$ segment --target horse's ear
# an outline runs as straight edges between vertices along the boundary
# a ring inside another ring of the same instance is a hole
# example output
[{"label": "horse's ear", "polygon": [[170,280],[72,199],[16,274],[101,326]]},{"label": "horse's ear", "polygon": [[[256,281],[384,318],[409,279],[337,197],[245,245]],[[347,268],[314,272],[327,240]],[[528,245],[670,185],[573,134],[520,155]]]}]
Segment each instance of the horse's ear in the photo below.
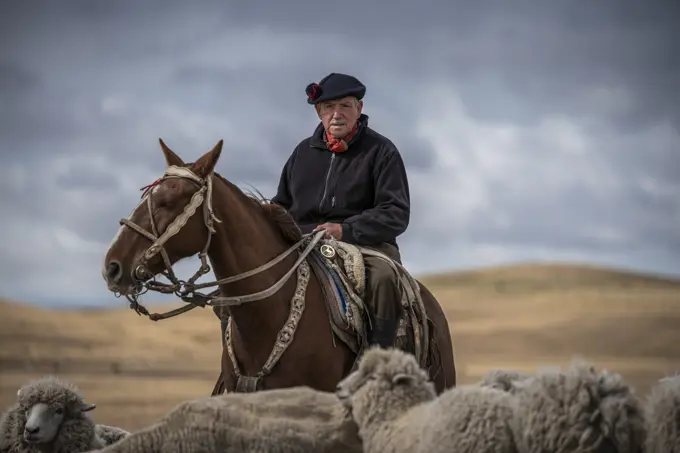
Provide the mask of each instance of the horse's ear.
[{"label": "horse's ear", "polygon": [[193,172],[199,176],[204,178],[210,175],[214,170],[217,162],[220,156],[222,150],[223,140],[220,140],[213,149],[202,156],[192,165]]},{"label": "horse's ear", "polygon": [[159,142],[165,157],[166,162],[167,166],[179,166],[177,167],[185,166],[185,164],[180,157],[176,154],[164,143],[162,139],[159,138]]}]

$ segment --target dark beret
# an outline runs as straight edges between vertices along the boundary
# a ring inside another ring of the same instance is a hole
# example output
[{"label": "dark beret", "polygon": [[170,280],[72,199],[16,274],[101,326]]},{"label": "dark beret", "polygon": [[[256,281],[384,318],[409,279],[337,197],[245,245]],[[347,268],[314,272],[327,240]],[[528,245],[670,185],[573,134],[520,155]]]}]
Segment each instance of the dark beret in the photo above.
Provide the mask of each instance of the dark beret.
[{"label": "dark beret", "polygon": [[331,73],[318,83],[311,83],[306,87],[305,91],[308,97],[307,101],[310,105],[331,100],[343,98],[349,96],[353,96],[360,100],[364,97],[367,88],[356,78],[349,75],[338,73]]}]

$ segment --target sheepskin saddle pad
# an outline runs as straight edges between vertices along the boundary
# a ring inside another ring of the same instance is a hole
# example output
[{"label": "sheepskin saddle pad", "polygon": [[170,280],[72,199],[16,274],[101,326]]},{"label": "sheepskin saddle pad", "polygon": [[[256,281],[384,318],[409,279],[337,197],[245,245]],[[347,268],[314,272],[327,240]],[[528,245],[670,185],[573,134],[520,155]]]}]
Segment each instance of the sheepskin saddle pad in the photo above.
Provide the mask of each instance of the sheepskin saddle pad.
[{"label": "sheepskin saddle pad", "polygon": [[425,366],[428,355],[429,326],[418,283],[403,266],[386,255],[373,249],[362,247],[329,238],[320,241],[308,256],[311,268],[320,282],[329,311],[330,323],[335,334],[357,354],[367,346],[367,337],[370,314],[364,300],[367,285],[364,258],[368,255],[375,256],[386,261],[395,270],[401,295],[402,313],[397,334],[396,346],[412,354]]}]

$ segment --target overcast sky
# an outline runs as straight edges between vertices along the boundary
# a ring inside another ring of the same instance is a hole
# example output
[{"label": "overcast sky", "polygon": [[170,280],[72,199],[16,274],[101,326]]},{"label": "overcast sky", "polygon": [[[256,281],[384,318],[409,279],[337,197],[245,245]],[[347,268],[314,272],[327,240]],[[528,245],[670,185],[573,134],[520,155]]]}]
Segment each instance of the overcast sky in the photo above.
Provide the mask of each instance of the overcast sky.
[{"label": "overcast sky", "polygon": [[[267,196],[273,196],[281,167],[298,142],[311,134],[318,121],[305,99],[304,86],[332,72],[352,73],[368,86],[364,105],[371,127],[393,139],[407,164],[412,196],[412,221],[400,241],[405,264],[414,274],[536,260],[569,260],[680,275],[680,32],[680,7],[672,0],[638,1],[410,1],[370,2],[361,0],[264,2],[88,1],[3,2],[0,13],[0,151],[2,158],[1,197],[0,296],[42,304],[123,304],[108,293],[100,272],[100,262],[119,222],[138,203],[140,187],[154,180],[165,168],[158,137],[189,162],[224,138],[225,146],[217,170],[241,187],[254,186]],[[195,257],[177,268],[185,279],[199,266]]]}]

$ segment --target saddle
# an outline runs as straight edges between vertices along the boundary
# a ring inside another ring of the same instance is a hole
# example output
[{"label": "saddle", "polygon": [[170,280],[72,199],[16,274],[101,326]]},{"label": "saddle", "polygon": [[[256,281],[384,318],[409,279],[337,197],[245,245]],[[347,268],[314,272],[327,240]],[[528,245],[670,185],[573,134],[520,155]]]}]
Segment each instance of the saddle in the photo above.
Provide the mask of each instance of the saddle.
[{"label": "saddle", "polygon": [[[395,346],[414,355],[423,368],[429,365],[433,345],[431,339],[432,325],[427,316],[420,292],[420,285],[401,264],[383,253],[374,249],[355,245],[329,238],[320,240],[307,257],[311,270],[319,280],[329,317],[329,322],[334,335],[344,343],[358,356],[368,345],[368,331],[371,315],[364,302],[366,287],[365,257],[370,255],[384,260],[394,269],[401,298],[400,302],[403,308],[396,336]],[[213,307],[216,316],[224,322],[228,317],[228,312],[220,307]],[[300,247],[305,248],[309,241],[304,241]]]},{"label": "saddle", "polygon": [[427,364],[428,352],[430,345],[430,326],[420,292],[419,284],[402,265],[385,254],[371,248],[358,246],[330,238],[321,240],[308,256],[311,269],[320,282],[329,315],[329,321],[335,335],[357,354],[367,347],[368,324],[371,316],[364,302],[366,286],[365,256],[374,256],[387,262],[394,269],[401,297],[400,302],[403,308],[397,332],[395,347],[412,353],[424,368]]}]

